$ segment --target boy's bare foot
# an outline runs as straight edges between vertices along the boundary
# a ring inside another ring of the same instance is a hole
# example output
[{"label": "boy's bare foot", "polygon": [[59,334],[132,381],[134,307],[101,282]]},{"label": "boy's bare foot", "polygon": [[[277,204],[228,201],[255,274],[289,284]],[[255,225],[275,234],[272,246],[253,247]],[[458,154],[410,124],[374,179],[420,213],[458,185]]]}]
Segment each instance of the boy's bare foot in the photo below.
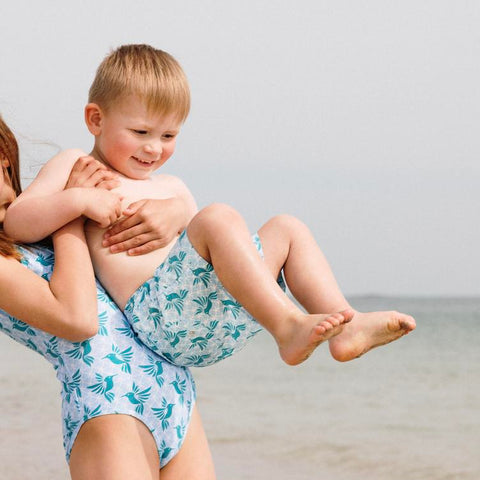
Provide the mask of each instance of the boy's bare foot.
[{"label": "boy's bare foot", "polygon": [[341,334],[330,340],[329,344],[332,357],[339,361],[348,361],[361,356],[365,353],[374,348],[394,341],[406,334],[415,329],[416,325],[414,318],[408,315],[394,311],[388,311],[384,312],[374,312],[366,313],[356,312],[351,322],[343,330]]},{"label": "boy's bare foot", "polygon": [[306,360],[321,343],[332,338],[342,332],[343,326],[352,319],[355,313],[353,310],[349,309],[338,313],[326,315],[322,314],[317,314],[313,315],[303,314],[297,318],[285,342],[279,342],[279,351],[280,355],[285,362],[290,365],[296,365],[301,363]]}]

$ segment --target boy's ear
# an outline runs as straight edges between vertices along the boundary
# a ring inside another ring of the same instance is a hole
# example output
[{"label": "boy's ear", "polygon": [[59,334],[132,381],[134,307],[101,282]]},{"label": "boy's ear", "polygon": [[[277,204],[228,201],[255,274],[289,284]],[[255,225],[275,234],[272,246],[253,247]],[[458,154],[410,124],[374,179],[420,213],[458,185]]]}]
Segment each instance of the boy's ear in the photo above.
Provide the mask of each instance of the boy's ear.
[{"label": "boy's ear", "polygon": [[10,163],[8,158],[1,156],[1,163],[2,167],[7,168],[11,167],[10,166]]},{"label": "boy's ear", "polygon": [[87,127],[92,134],[96,136],[100,134],[101,130],[103,117],[103,113],[101,109],[97,104],[93,103],[88,103],[85,108],[85,120]]}]

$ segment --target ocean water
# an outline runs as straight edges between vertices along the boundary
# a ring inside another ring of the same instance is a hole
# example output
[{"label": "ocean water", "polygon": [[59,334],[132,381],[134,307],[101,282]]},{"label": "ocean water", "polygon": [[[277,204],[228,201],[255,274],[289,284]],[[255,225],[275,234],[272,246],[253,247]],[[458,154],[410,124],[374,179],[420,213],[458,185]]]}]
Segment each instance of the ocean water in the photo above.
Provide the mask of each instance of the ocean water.
[{"label": "ocean water", "polygon": [[276,479],[407,480],[479,480],[480,473],[480,299],[424,299],[367,297],[349,299],[354,307],[363,311],[394,309],[412,314],[417,319],[417,330],[396,342],[376,349],[351,362],[341,364],[331,359],[326,345],[322,345],[308,361],[297,367],[282,365],[269,334],[264,334],[235,357],[213,367],[195,371],[201,412],[217,466],[218,477],[222,479]]},{"label": "ocean water", "polygon": [[[327,345],[322,345],[308,361],[298,367],[288,367],[281,362],[272,339],[265,333],[260,335],[242,352],[216,366],[194,370],[198,393],[198,403],[213,453],[219,480],[269,479],[360,480],[480,480],[480,299],[384,298],[349,298],[354,307],[360,310],[396,309],[415,315],[418,329],[393,344],[378,348],[353,362],[339,363],[330,358]],[[61,444],[59,385],[50,366],[33,352],[0,335],[0,446],[1,478],[7,480],[30,478],[55,480],[69,478]]]}]

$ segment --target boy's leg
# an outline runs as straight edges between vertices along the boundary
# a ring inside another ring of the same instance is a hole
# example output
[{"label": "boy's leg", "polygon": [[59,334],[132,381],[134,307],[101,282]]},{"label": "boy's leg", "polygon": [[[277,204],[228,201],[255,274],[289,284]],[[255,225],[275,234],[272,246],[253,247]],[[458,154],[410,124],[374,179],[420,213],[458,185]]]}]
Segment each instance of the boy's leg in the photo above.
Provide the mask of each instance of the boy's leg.
[{"label": "boy's leg", "polygon": [[[260,257],[252,242],[250,234],[241,216],[231,208],[224,205],[217,204],[206,208],[194,217],[187,230],[188,237],[193,246],[202,257],[213,265],[216,274],[224,286],[249,313],[273,335],[279,347],[280,354],[286,363],[297,364],[305,360],[320,343],[339,333],[344,323],[349,321],[354,312],[349,310],[340,313],[307,315],[298,308],[285,294],[278,285],[274,276]],[[286,262],[284,258],[276,261],[280,264]],[[278,249],[278,255],[287,249]]]},{"label": "boy's leg", "polygon": [[[296,218],[286,215],[281,215],[270,220],[258,232],[262,242],[266,264],[274,277],[282,268],[288,286],[295,298],[311,313],[319,313],[344,310],[351,308],[340,290],[328,263],[308,228]],[[396,340],[415,328],[415,322],[412,317],[398,312],[373,312],[367,313],[355,312],[353,320],[343,326],[343,331],[329,340],[331,355],[339,361],[351,360],[373,348]]]}]

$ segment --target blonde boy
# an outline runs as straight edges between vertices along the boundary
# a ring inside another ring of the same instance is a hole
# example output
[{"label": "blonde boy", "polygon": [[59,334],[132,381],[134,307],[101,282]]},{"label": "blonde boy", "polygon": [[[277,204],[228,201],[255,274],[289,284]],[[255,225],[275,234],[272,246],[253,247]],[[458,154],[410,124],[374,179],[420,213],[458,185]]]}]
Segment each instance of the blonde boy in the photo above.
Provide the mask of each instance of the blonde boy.
[{"label": "blonde boy", "polygon": [[[282,360],[291,365],[304,361],[320,343],[329,339],[331,354],[340,361],[350,360],[377,346],[392,341],[416,328],[413,317],[396,312],[361,313],[352,310],[339,289],[327,262],[306,226],[293,217],[282,215],[269,220],[252,239],[241,216],[230,207],[220,204],[211,205],[198,213],[193,197],[180,179],[167,175],[153,175],[173,154],[180,129],[189,112],[190,98],[188,83],[180,66],[169,54],[146,45],[126,45],[111,53],[101,64],[91,87],[85,118],[88,129],[95,138],[94,148],[84,164],[90,181],[83,187],[64,190],[73,163],[85,153],[77,150],[64,151],[48,162],[31,185],[10,208],[5,226],[9,234],[20,240],[32,242],[41,239],[72,219],[84,215],[91,219],[86,228],[89,247],[97,276],[126,315],[142,342],[174,363],[187,366],[212,364],[231,355],[264,326],[276,340]],[[185,220],[186,230],[165,246],[141,256],[112,253],[107,247],[110,241],[104,237],[105,229],[120,217],[119,202],[124,207],[145,198],[162,199],[176,198],[183,200],[187,213]],[[112,191],[91,187],[95,172],[105,166],[117,173],[121,185]],[[287,297],[277,281],[282,272],[293,295],[309,314],[301,310]],[[102,190],[102,202],[97,199]]]}]

